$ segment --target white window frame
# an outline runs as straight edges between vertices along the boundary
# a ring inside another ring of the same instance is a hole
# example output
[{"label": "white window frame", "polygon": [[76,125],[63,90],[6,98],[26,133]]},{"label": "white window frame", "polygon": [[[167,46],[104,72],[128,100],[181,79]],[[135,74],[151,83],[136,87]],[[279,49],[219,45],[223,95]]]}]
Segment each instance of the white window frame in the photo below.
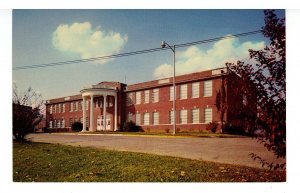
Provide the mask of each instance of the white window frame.
[{"label": "white window frame", "polygon": [[54,106],[54,115],[56,112],[56,103]]},{"label": "white window frame", "polygon": [[199,93],[200,89],[200,85],[199,82],[193,82],[192,85],[192,98],[199,98],[200,95],[200,91]]},{"label": "white window frame", "polygon": [[193,124],[197,124],[200,123],[200,112],[199,108],[193,108],[192,111],[192,122]]},{"label": "white window frame", "polygon": [[53,121],[49,121],[49,127],[50,129],[53,128]]},{"label": "white window frame", "polygon": [[212,96],[212,90],[213,84],[212,80],[208,80],[204,81],[203,91],[203,95],[204,97],[208,97]]},{"label": "white window frame", "polygon": [[53,112],[53,107],[54,106],[50,105],[49,112],[51,115]]},{"label": "white window frame", "polygon": [[57,123],[57,128],[61,128],[60,120],[58,118]]},{"label": "white window frame", "polygon": [[65,128],[65,120],[63,118],[61,121],[61,128]]},{"label": "white window frame", "polygon": [[153,89],[152,92],[152,103],[160,102],[159,101],[159,88],[155,88],[157,89]]},{"label": "white window frame", "polygon": [[169,122],[170,124],[174,124],[174,110],[170,110],[172,111],[169,111]]},{"label": "white window frame", "polygon": [[188,120],[188,113],[187,109],[183,109],[181,110],[180,111],[180,121],[179,119],[180,124],[187,124]]},{"label": "white window frame", "polygon": [[143,114],[143,125],[150,125],[150,113],[146,112]]},{"label": "white window frame", "polygon": [[133,121],[133,115],[130,111],[127,115],[127,122]]},{"label": "white window frame", "polygon": [[149,103],[150,93],[150,91],[149,90],[145,90],[144,93],[144,102],[145,104]]},{"label": "white window frame", "polygon": [[136,113],[135,118],[136,122],[135,120],[136,125],[141,125],[141,114],[140,113]]},{"label": "white window frame", "polygon": [[135,93],[136,95],[136,102],[137,106],[139,104],[141,104],[141,91],[139,91]]},{"label": "white window frame", "polygon": [[208,123],[212,122],[213,112],[212,113],[212,108],[205,108],[204,111],[204,123]]},{"label": "white window frame", "polygon": [[58,104],[58,113],[61,113],[61,104]]},{"label": "white window frame", "polygon": [[71,102],[70,105],[70,112],[73,112],[73,102]]},{"label": "white window frame", "polygon": [[171,86],[169,88],[169,100],[172,101],[174,100],[174,88],[175,87]]},{"label": "white window frame", "polygon": [[187,84],[183,84],[181,85],[180,86],[180,99],[187,99],[188,97],[188,85]]},{"label": "white window frame", "polygon": [[154,112],[152,113],[153,121],[153,125],[159,125],[159,112]]},{"label": "white window frame", "polygon": [[72,127],[72,123],[73,124],[75,119],[71,117],[70,119],[69,117],[69,126]]},{"label": "white window frame", "polygon": [[88,128],[89,124],[89,119],[87,115],[86,117],[86,128]]},{"label": "white window frame", "polygon": [[134,104],[133,95],[134,94],[132,91],[131,93],[127,93],[126,96],[126,102],[127,106],[130,106]]},{"label": "white window frame", "polygon": [[80,111],[82,111],[83,107],[83,101],[80,101],[79,108]]},{"label": "white window frame", "polygon": [[62,106],[62,113],[65,113],[65,103],[63,103]]},{"label": "white window frame", "polygon": [[75,103],[75,111],[78,111],[78,108],[79,104],[77,100]]}]

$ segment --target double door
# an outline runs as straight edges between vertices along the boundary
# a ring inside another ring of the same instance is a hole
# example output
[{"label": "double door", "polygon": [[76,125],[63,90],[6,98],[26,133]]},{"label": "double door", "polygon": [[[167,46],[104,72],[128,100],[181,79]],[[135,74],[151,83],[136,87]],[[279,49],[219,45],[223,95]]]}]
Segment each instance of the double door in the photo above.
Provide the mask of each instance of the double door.
[{"label": "double door", "polygon": [[[97,119],[97,131],[110,131],[111,129],[111,119],[109,115],[106,116],[106,121],[104,124],[104,116],[102,115],[103,116],[98,116]],[[106,124],[106,128],[105,130],[105,126]]]}]

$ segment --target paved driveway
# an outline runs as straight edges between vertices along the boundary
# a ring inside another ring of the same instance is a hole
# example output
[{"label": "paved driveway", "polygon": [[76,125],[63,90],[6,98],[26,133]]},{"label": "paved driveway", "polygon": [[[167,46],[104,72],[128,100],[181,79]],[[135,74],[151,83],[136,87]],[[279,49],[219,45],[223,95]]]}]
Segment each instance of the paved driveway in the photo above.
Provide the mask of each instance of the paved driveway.
[{"label": "paved driveway", "polygon": [[282,162],[285,160],[276,160],[276,157],[254,139],[248,138],[202,138],[180,137],[134,136],[115,135],[73,134],[30,134],[27,138],[34,142],[59,143],[61,144],[77,146],[87,146],[114,150],[125,151],[139,152],[173,156],[194,159],[210,161],[224,163],[242,165],[254,167],[260,167],[259,161],[255,161],[248,155],[251,153],[256,153],[266,160],[271,161]]}]

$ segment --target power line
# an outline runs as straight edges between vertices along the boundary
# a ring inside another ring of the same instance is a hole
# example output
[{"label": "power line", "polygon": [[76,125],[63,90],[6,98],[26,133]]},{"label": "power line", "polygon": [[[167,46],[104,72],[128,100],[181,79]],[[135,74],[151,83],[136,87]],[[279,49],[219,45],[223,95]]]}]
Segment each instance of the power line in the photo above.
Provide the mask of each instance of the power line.
[{"label": "power line", "polygon": [[[59,62],[41,64],[33,65],[18,67],[14,67],[13,70],[23,70],[28,69],[39,68],[57,66],[72,64],[78,63],[89,62],[93,61],[110,59],[115,58],[123,57],[141,54],[156,52],[168,49],[170,48],[152,48],[154,49],[149,49],[124,53],[111,55],[97,57],[91,58],[74,60]],[[223,36],[215,38],[198,41],[180,44],[175,45],[175,47],[185,47],[199,44],[203,44],[217,41],[225,39],[237,38],[238,37],[247,36],[257,34],[262,32],[262,30],[258,30],[256,31],[247,32],[233,35],[231,35]]]}]

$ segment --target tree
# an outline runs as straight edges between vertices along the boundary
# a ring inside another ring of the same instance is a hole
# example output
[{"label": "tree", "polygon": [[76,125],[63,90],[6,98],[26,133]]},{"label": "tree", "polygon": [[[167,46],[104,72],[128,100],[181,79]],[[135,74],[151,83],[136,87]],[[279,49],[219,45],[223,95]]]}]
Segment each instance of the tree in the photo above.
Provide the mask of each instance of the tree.
[{"label": "tree", "polygon": [[41,99],[41,95],[36,92],[30,87],[23,93],[19,94],[16,84],[14,84],[13,91],[13,99],[12,104],[13,102],[13,135],[17,141],[25,141],[25,136],[31,132],[33,131],[34,126],[38,125],[39,123],[42,119],[41,109],[43,104],[43,100]]},{"label": "tree", "polygon": [[[258,139],[268,150],[273,152],[278,158],[286,158],[286,48],[285,25],[285,18],[278,18],[274,10],[265,10],[265,26],[261,28],[264,36],[270,39],[270,44],[262,50],[249,50],[249,56],[256,64],[246,63],[239,61],[235,64],[231,63],[226,63],[227,67],[241,78],[241,87],[238,92],[242,92],[248,102],[252,102],[257,106],[257,116],[250,120],[256,125],[257,129],[263,130],[264,135],[259,136]],[[256,154],[250,155],[255,159],[259,159],[263,165],[267,165],[271,168],[285,168],[285,164],[278,164],[268,163]]]},{"label": "tree", "polygon": [[222,78],[221,88],[217,91],[216,100],[216,104],[217,109],[220,113],[221,127],[221,131],[219,132],[223,133],[224,131],[224,116],[226,111],[228,107],[226,101],[226,95],[224,79],[223,70],[221,70],[222,75],[221,79]]}]

